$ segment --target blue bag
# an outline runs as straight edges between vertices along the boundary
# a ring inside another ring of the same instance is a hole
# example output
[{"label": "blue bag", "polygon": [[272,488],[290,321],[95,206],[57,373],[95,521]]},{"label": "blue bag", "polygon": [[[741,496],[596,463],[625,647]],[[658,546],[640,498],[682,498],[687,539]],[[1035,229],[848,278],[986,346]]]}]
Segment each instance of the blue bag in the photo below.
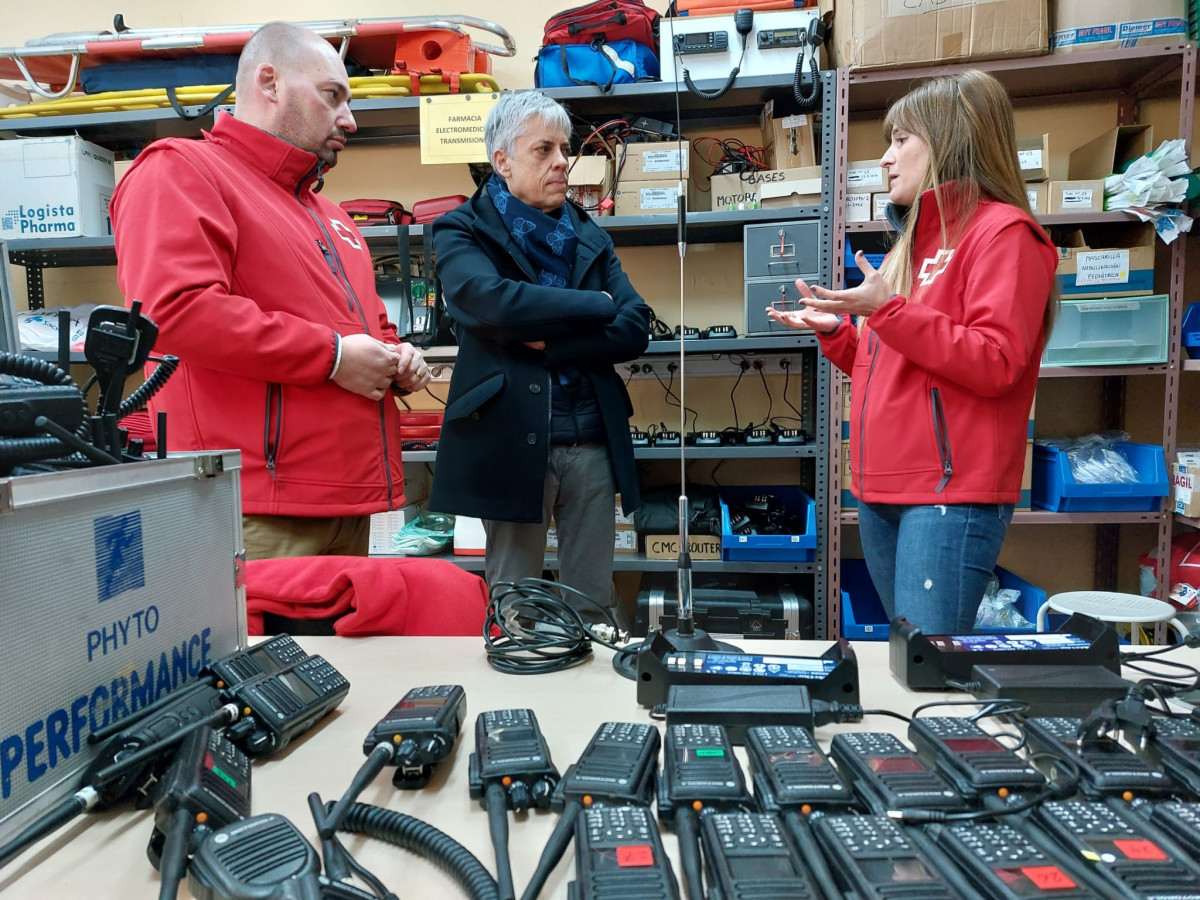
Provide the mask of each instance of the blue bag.
[{"label": "blue bag", "polygon": [[608,43],[549,45],[541,47],[536,61],[535,86],[539,88],[564,87],[575,85],[598,87],[603,93],[609,91],[614,84],[621,84],[659,80],[659,61],[653,49],[632,40],[619,40]]}]

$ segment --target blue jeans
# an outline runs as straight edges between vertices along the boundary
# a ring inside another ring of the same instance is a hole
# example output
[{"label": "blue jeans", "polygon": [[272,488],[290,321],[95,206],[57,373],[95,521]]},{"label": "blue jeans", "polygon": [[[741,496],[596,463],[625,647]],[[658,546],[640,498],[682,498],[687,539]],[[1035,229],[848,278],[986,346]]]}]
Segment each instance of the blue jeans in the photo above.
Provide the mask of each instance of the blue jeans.
[{"label": "blue jeans", "polygon": [[868,570],[890,620],[901,615],[927,634],[965,633],[973,630],[976,613],[994,569],[1013,511],[1013,506],[989,504],[915,505],[870,504],[859,502],[859,531]]}]

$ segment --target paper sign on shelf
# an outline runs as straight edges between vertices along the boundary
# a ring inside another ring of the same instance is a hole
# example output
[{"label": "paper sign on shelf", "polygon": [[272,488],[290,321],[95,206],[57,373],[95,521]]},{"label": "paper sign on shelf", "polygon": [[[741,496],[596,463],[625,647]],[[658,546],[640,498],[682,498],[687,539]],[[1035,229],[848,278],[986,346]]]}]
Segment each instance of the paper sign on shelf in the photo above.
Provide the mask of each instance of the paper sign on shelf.
[{"label": "paper sign on shelf", "polygon": [[1128,249],[1108,249],[1104,250],[1081,252],[1077,254],[1077,285],[1120,284],[1128,284],[1130,266]]},{"label": "paper sign on shelf", "polygon": [[421,164],[475,163],[488,161],[484,140],[484,125],[488,114],[499,97],[498,93],[482,94],[439,95],[422,97],[419,107],[420,119]]}]

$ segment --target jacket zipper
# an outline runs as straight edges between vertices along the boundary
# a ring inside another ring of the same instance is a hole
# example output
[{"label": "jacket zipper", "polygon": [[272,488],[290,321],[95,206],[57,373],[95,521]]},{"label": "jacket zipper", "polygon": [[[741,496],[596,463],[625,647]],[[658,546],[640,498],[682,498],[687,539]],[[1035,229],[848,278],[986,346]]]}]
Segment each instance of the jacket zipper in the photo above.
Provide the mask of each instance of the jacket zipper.
[{"label": "jacket zipper", "polygon": [[[277,482],[276,469],[276,461],[278,456],[282,422],[282,385],[275,383],[267,383],[266,412],[264,423],[264,455],[266,467],[273,480]],[[275,422],[272,430],[272,421]]]},{"label": "jacket zipper", "polygon": [[865,387],[863,393],[862,415],[860,419],[860,435],[859,482],[860,494],[865,491],[865,460],[866,418],[867,402],[874,371],[877,360],[877,354],[878,344],[876,335],[872,330],[868,336],[868,352],[871,357],[871,362]]},{"label": "jacket zipper", "polygon": [[952,458],[947,425],[939,388],[934,387],[930,389],[933,421],[943,475],[935,489],[935,493],[942,493],[952,475]]},{"label": "jacket zipper", "polygon": [[[331,236],[316,212],[305,204],[300,197],[301,187],[297,186],[294,195],[300,206],[306,211],[316,224],[324,238],[324,242],[318,238],[317,243],[332,273],[343,288],[350,309],[357,312],[364,333],[369,334],[370,330],[363,310],[355,292],[345,271]],[[393,509],[393,483],[390,470],[386,424],[385,404],[389,399],[386,395],[379,403],[379,415],[383,453],[383,461],[389,511]]]}]

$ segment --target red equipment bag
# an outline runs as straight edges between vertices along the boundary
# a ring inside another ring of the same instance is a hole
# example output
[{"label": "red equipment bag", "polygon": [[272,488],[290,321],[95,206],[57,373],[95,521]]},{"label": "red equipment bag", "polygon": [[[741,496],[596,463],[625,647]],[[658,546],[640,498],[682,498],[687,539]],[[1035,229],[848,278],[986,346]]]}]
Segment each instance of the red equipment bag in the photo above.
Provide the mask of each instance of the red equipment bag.
[{"label": "red equipment bag", "polygon": [[599,39],[608,44],[618,40],[632,40],[651,48],[657,53],[660,15],[655,11],[647,8],[642,0],[601,0],[579,7],[565,10],[551,17],[545,25],[543,45],[589,44]]},{"label": "red equipment bag", "polygon": [[357,199],[340,202],[340,207],[352,218],[356,225],[362,226],[383,225],[412,224],[413,216],[399,203],[395,201],[375,199]]},{"label": "red equipment bag", "polygon": [[412,213],[415,224],[426,224],[431,222],[441,215],[455,208],[470,199],[462,194],[419,201],[414,204]]}]

